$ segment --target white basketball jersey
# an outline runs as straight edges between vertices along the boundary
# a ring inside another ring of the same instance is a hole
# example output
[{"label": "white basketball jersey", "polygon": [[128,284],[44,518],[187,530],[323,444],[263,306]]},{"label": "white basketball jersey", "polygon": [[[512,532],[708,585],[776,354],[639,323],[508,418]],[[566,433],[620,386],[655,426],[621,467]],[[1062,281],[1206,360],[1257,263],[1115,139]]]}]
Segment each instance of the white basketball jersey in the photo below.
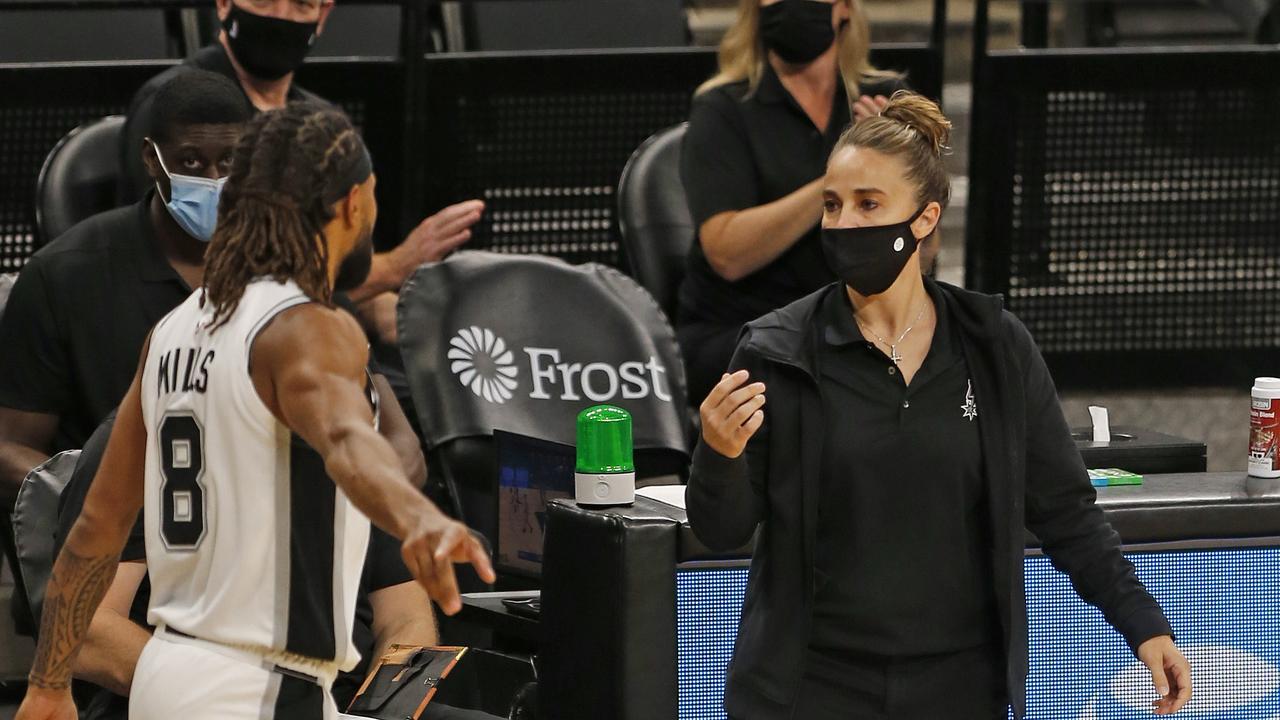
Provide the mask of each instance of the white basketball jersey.
[{"label": "white basketball jersey", "polygon": [[212,304],[201,307],[201,289],[155,325],[140,384],[147,435],[145,515],[146,554],[152,588],[148,621],[205,640],[334,662],[343,670],[351,670],[360,659],[350,633],[370,528],[369,523],[326,475],[321,457],[274,417],[258,396],[249,373],[249,354],[256,336],[278,313],[310,300],[294,283],[263,279],[250,283],[232,317],[211,333]]}]

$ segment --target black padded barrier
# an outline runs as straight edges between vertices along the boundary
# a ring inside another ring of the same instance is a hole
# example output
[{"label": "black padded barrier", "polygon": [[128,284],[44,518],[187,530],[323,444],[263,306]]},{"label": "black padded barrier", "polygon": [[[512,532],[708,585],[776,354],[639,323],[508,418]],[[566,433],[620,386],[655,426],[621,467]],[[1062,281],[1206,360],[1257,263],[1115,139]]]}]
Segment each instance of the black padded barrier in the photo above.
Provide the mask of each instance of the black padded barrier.
[{"label": "black padded barrier", "polygon": [[1280,86],[1280,48],[1245,47],[1124,50],[1029,50],[987,53],[975,65],[965,282],[974,289],[1005,294],[1008,306],[1031,329],[1060,387],[1079,389],[1181,385],[1248,385],[1255,375],[1274,374],[1280,363]]},{"label": "black padded barrier", "polygon": [[[594,261],[627,270],[617,229],[615,187],[625,163],[637,147],[653,133],[687,119],[694,89],[714,73],[716,65],[714,49],[677,48],[649,50],[442,54],[427,57],[422,176],[428,213],[463,199],[481,198],[488,207],[468,247],[506,253],[537,253],[555,256],[572,263]],[[934,97],[941,97],[942,49],[935,43],[905,43],[873,47],[872,59],[878,66],[906,71],[912,86]]]}]

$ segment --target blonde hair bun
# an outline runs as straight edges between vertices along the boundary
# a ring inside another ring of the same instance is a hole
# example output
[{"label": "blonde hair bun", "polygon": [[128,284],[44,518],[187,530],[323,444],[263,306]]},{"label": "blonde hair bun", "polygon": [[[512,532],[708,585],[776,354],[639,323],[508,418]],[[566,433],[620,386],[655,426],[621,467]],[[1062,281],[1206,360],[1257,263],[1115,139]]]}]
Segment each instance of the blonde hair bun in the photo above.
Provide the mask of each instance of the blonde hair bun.
[{"label": "blonde hair bun", "polygon": [[952,125],[935,102],[919,94],[905,90],[899,90],[894,93],[881,113],[882,117],[898,122],[915,131],[930,147],[934,155],[941,157],[949,148],[949,141]]}]

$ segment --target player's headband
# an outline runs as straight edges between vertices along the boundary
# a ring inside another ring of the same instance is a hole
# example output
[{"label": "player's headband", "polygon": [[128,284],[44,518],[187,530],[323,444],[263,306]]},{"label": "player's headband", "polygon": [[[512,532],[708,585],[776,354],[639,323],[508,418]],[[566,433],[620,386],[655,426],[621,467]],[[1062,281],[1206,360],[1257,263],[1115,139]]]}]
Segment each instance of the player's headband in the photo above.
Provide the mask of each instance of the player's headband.
[{"label": "player's headband", "polygon": [[373,171],[372,160],[366,145],[361,140],[359,144],[359,151],[349,163],[347,167],[340,172],[339,181],[331,192],[333,196],[324,198],[324,204],[329,205],[346,196],[352,187],[363,183],[369,178]]}]

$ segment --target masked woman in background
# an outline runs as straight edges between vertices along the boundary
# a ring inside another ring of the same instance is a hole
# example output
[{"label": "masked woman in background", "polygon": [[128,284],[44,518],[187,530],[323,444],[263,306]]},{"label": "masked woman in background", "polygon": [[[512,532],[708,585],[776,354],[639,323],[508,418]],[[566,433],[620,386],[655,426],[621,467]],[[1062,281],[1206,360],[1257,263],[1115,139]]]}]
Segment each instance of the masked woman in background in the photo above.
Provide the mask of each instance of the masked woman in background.
[{"label": "masked woman in background", "polygon": [[697,233],[680,293],[676,324],[685,359],[691,397],[703,397],[718,380],[730,358],[742,324],[789,303],[834,280],[821,255],[817,228],[821,208],[820,179],[835,141],[851,121],[876,115],[903,80],[896,74],[875,69],[869,61],[869,29],[859,0],[741,0],[736,22],[724,37],[719,50],[719,72],[698,89],[683,146],[682,175]]}]

